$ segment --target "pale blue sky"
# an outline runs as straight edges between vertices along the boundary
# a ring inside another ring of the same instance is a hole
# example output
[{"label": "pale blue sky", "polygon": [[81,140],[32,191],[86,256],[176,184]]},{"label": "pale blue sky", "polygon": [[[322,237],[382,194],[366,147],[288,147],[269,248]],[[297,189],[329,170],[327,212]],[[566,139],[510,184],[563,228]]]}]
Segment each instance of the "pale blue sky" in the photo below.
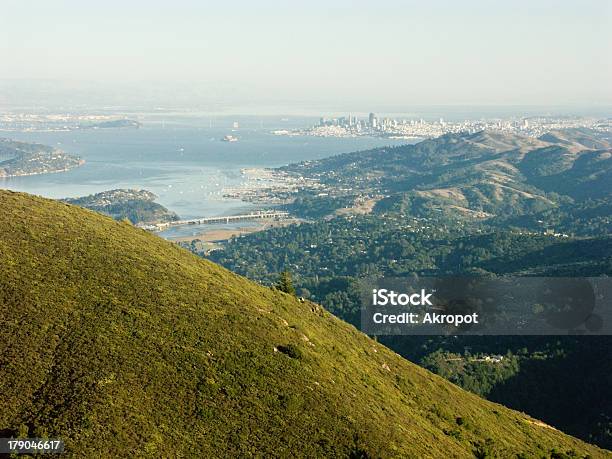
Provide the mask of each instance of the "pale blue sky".
[{"label": "pale blue sky", "polygon": [[372,104],[612,104],[612,2],[605,0],[562,0],[367,1],[154,1],[134,1],[0,0],[0,78],[51,80],[77,86],[84,83],[99,88],[151,86],[165,95],[174,90],[202,98],[239,99],[256,103],[263,101],[329,101],[352,106]]}]

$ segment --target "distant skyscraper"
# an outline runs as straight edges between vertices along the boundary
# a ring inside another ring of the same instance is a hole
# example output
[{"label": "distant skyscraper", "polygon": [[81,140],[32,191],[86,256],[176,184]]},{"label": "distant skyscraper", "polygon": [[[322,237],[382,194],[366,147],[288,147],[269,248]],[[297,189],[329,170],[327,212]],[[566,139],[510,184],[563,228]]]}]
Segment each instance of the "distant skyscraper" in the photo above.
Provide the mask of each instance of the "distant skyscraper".
[{"label": "distant skyscraper", "polygon": [[369,116],[369,123],[370,127],[371,127],[375,128],[377,124],[377,119],[375,114],[374,113],[370,113]]}]

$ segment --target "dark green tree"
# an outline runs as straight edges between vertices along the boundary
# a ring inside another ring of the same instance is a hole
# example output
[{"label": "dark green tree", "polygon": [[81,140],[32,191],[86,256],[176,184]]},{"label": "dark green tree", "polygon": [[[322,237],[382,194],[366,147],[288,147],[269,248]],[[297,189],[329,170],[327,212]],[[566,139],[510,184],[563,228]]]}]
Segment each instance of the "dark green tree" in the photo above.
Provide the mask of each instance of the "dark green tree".
[{"label": "dark green tree", "polygon": [[295,289],[293,285],[291,273],[287,271],[284,271],[280,273],[278,281],[275,286],[279,290],[288,294],[295,295]]}]

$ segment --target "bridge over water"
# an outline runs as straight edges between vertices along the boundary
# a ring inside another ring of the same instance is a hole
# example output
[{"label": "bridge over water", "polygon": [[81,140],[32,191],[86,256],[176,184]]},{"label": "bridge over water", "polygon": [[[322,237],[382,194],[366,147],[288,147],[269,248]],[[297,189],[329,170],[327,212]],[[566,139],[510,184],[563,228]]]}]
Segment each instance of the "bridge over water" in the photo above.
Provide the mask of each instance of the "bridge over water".
[{"label": "bridge over water", "polygon": [[190,225],[217,224],[229,223],[239,221],[243,221],[265,219],[284,219],[289,218],[289,213],[285,211],[260,211],[247,214],[225,216],[207,217],[185,220],[180,220],[169,222],[160,223],[152,225],[138,225],[146,230],[161,231],[172,227]]}]

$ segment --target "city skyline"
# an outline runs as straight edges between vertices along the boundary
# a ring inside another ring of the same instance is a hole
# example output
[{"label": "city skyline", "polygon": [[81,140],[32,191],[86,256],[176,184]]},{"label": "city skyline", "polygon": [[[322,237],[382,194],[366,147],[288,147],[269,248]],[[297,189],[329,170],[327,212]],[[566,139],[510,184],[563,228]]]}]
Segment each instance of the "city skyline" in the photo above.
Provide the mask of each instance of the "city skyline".
[{"label": "city skyline", "polygon": [[567,129],[588,129],[597,132],[610,132],[612,127],[610,118],[566,116],[514,116],[503,118],[475,118],[459,120],[449,120],[442,117],[435,120],[426,120],[421,117],[405,117],[397,118],[390,115],[379,116],[371,111],[367,116],[359,117],[350,113],[344,116],[332,117],[321,116],[318,123],[308,128],[273,131],[277,135],[303,135],[321,137],[346,137],[369,136],[385,137],[395,139],[433,138],[451,133],[474,133],[482,131],[494,131],[537,138],[551,131]]}]

